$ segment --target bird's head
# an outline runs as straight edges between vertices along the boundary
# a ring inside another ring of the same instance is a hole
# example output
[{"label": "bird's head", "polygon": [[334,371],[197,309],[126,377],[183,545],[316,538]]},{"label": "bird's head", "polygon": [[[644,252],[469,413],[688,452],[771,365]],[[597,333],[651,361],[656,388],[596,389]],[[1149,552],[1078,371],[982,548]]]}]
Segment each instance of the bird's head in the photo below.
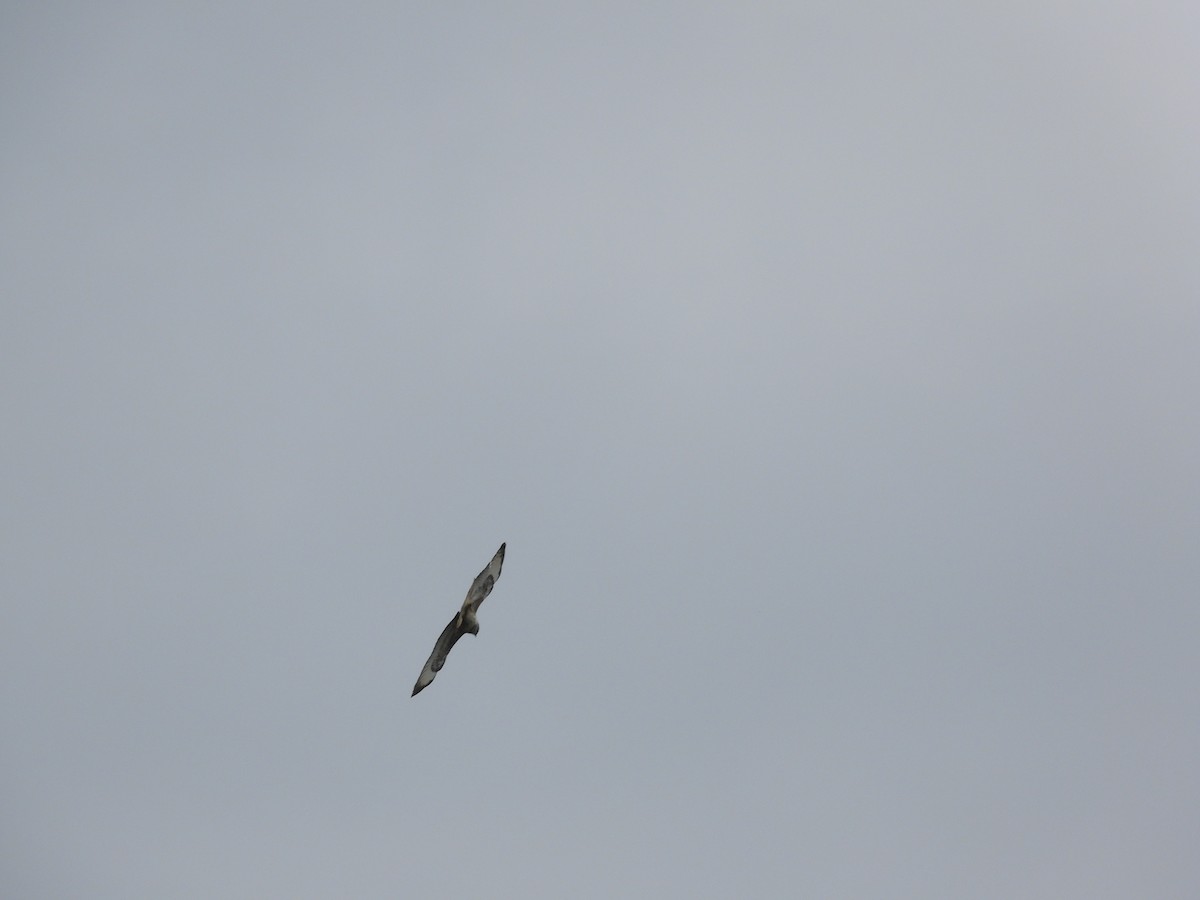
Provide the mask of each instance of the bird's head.
[{"label": "bird's head", "polygon": [[479,631],[479,626],[478,621],[469,621],[464,630],[469,633],[473,635],[478,635]]}]

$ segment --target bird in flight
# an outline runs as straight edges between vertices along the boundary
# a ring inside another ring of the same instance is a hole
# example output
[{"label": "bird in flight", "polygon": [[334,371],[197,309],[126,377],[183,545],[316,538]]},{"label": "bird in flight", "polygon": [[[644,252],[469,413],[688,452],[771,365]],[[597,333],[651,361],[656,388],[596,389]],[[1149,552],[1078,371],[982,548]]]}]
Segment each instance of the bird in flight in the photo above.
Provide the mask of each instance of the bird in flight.
[{"label": "bird in flight", "polygon": [[459,611],[441,633],[413,688],[413,697],[431,683],[442,668],[450,651],[458,640],[466,633],[477,635],[479,631],[477,612],[480,605],[489,594],[500,575],[505,553],[506,544],[502,543],[499,549],[488,564],[474,580]]}]

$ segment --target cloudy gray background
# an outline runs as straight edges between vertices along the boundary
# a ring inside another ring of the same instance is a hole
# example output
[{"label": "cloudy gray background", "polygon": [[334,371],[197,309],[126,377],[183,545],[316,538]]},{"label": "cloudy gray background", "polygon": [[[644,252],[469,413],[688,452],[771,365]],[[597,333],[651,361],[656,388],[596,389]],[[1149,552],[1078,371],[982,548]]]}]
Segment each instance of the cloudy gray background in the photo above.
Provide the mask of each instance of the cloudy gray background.
[{"label": "cloudy gray background", "polygon": [[[1200,460],[1200,16],[1193,4],[592,4],[589,13],[561,5],[7,4],[0,25],[0,387],[3,410],[0,589],[0,889],[11,898],[640,897],[1196,897],[1199,891]],[[412,700],[408,693],[436,636],[502,539],[510,553],[476,639],[462,641],[433,687]]]}]

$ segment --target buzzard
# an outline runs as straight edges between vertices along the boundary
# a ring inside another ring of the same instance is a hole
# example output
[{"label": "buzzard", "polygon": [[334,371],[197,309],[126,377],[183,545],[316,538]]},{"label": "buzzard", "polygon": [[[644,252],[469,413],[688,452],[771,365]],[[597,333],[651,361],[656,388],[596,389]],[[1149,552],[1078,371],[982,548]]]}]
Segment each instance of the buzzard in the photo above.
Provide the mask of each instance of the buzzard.
[{"label": "buzzard", "polygon": [[499,549],[488,564],[474,580],[459,611],[441,633],[413,688],[413,697],[431,683],[442,668],[450,651],[464,633],[478,635],[479,627],[476,614],[480,605],[489,594],[500,575],[505,553],[506,544],[502,543]]}]

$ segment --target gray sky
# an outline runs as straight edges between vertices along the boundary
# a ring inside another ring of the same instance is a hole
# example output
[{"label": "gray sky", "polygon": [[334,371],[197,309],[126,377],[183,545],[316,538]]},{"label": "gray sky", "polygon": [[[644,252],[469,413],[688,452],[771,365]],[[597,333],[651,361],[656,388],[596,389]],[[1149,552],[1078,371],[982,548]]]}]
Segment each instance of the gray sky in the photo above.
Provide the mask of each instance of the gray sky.
[{"label": "gray sky", "polygon": [[[1008,898],[1196,897],[1200,892],[1200,660],[1200,413],[1200,14],[1193,3],[1039,3],[801,4],[507,4],[9,4],[0,17],[0,464],[0,894],[20,898],[635,897]],[[408,695],[435,638],[501,540],[509,556],[475,638],[463,639],[429,691]]]}]

